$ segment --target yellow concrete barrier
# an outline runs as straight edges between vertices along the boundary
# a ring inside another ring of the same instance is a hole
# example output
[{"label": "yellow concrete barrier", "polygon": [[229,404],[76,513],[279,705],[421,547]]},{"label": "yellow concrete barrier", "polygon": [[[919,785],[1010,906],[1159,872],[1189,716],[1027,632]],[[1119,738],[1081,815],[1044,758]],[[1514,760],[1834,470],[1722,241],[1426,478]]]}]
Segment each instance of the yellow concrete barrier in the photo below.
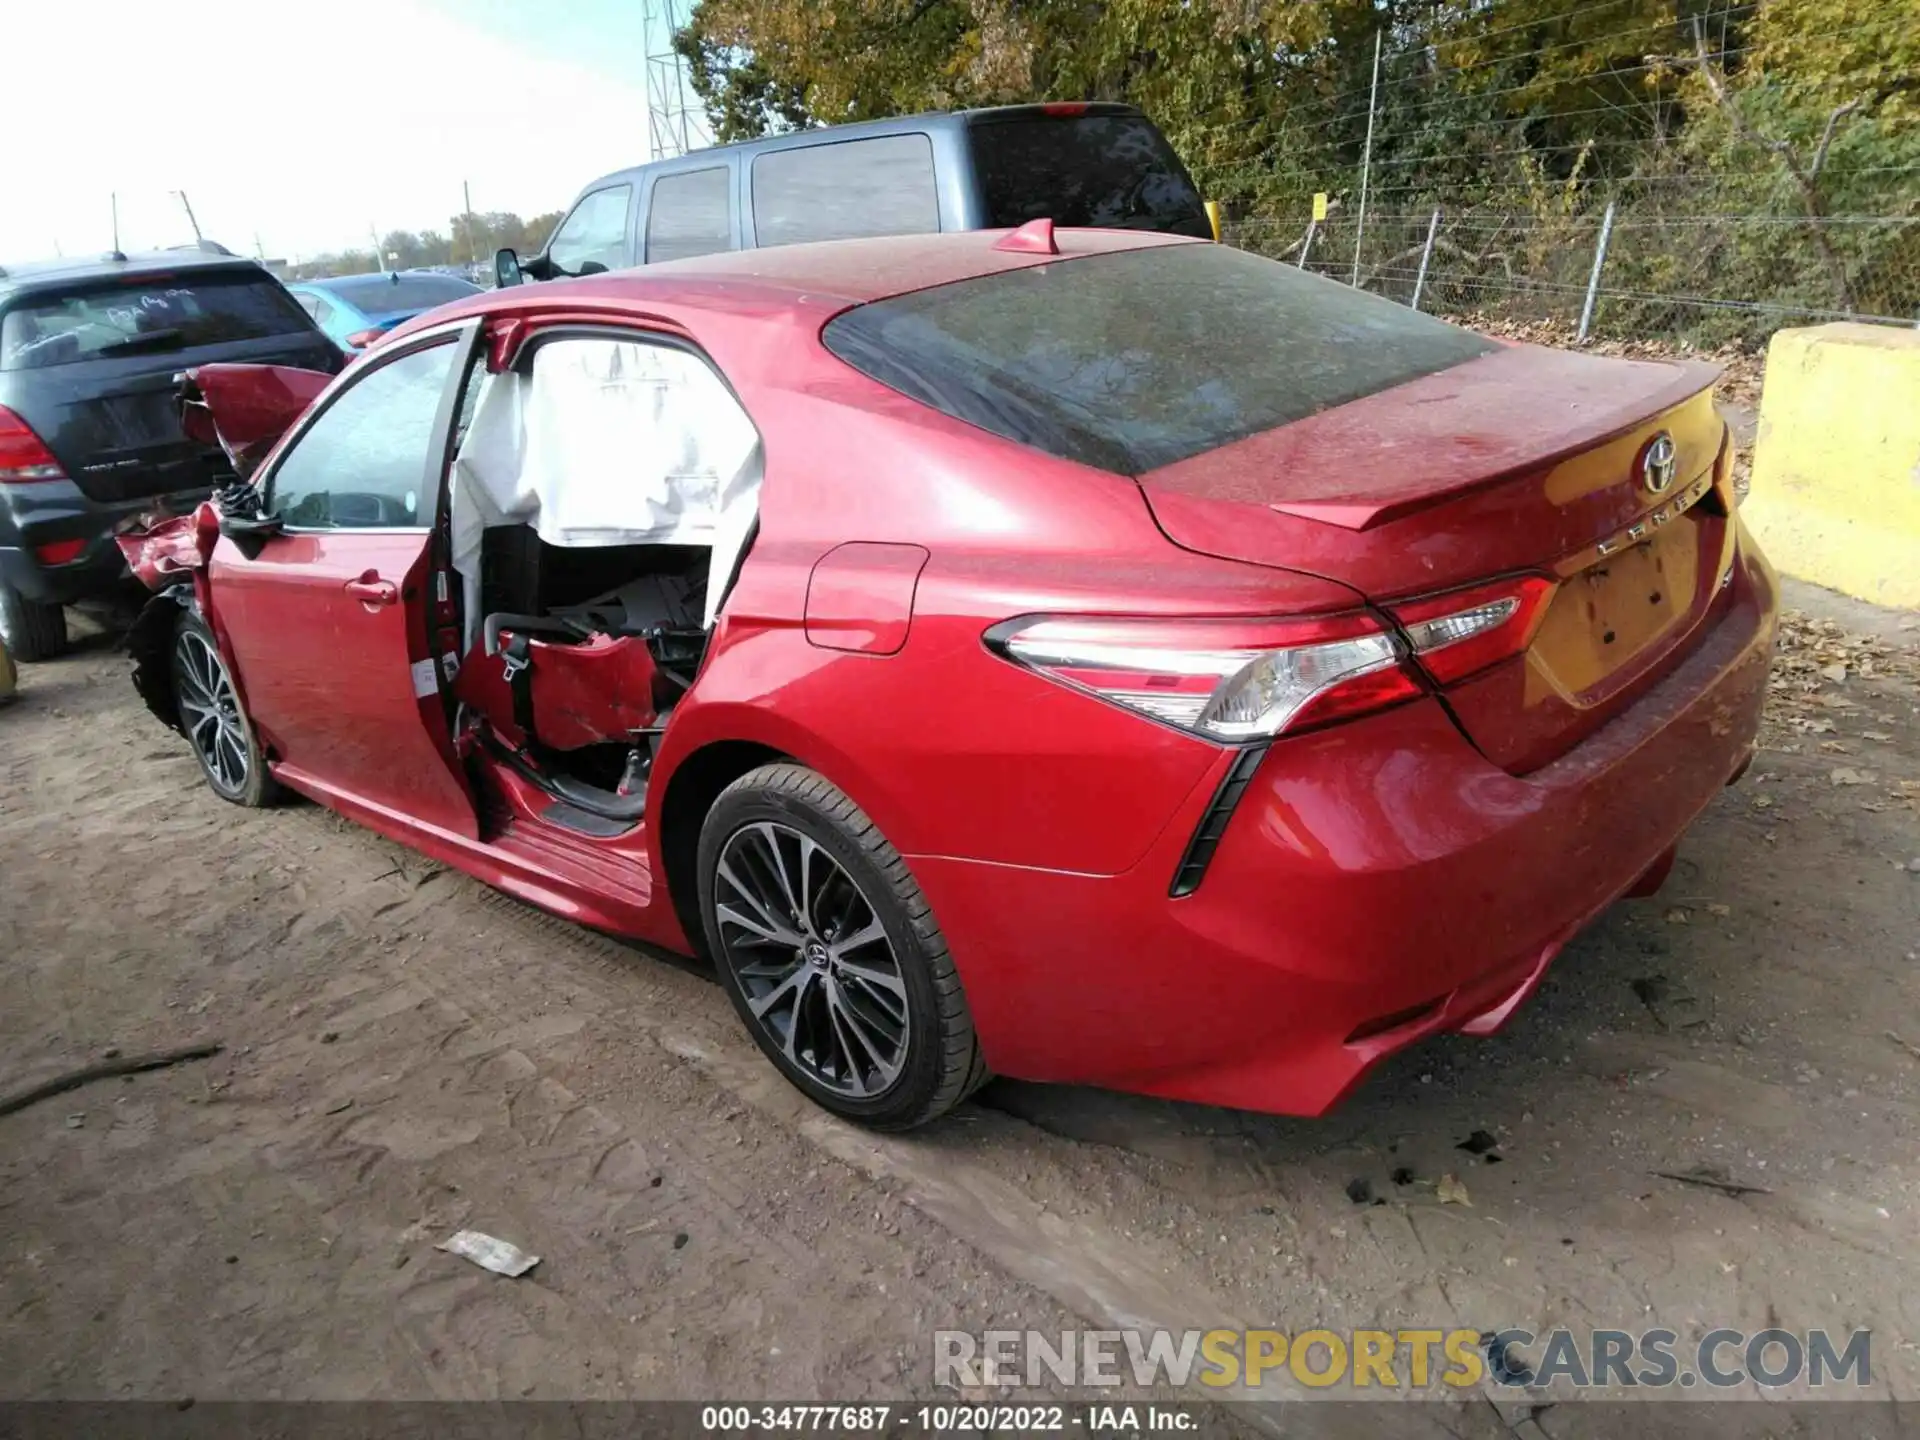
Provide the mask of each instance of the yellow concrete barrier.
[{"label": "yellow concrete barrier", "polygon": [[1773,563],[1784,572],[1881,605],[1920,608],[1920,330],[1849,323],[1777,331],[1769,346],[1750,491],[1742,517]]}]

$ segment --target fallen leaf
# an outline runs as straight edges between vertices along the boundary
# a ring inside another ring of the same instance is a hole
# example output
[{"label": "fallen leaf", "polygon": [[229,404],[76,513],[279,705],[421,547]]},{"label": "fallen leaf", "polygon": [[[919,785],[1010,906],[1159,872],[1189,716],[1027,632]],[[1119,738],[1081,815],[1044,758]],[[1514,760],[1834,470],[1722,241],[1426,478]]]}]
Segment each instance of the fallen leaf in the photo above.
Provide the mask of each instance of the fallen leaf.
[{"label": "fallen leaf", "polygon": [[1849,675],[1846,665],[1842,663],[1835,663],[1821,667],[1820,674],[1827,679],[1836,683],[1845,681]]},{"label": "fallen leaf", "polygon": [[1719,903],[1711,903],[1706,906],[1707,911],[1715,916],[1726,917],[1732,915],[1732,907],[1728,905]]},{"label": "fallen leaf", "polygon": [[1762,794],[1755,794],[1750,797],[1750,804],[1753,809],[1762,810],[1770,808],[1774,803],[1772,797]]},{"label": "fallen leaf", "polygon": [[1677,907],[1667,911],[1664,918],[1668,924],[1683,925],[1689,922],[1688,911]]},{"label": "fallen leaf", "polygon": [[1862,738],[1870,741],[1883,743],[1891,741],[1893,737],[1890,733],[1876,730],[1862,731]]},{"label": "fallen leaf", "polygon": [[1839,767],[1830,772],[1830,782],[1836,786],[1849,786],[1873,784],[1877,778],[1874,772],[1857,770],[1849,767]]},{"label": "fallen leaf", "polygon": [[1450,1173],[1441,1175],[1436,1185],[1436,1194],[1441,1204],[1457,1204],[1472,1208],[1467,1188],[1458,1178]]}]

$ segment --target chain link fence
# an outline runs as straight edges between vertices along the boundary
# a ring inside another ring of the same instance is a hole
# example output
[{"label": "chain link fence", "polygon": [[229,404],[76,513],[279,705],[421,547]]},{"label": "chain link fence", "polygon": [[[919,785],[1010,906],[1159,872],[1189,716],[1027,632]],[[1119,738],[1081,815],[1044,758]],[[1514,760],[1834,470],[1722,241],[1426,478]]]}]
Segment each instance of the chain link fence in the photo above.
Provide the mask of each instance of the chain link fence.
[{"label": "chain link fence", "polygon": [[1228,223],[1225,239],[1294,264],[1342,280],[1433,313],[1555,323],[1597,338],[1660,339],[1704,345],[1759,342],[1775,328],[1843,319],[1920,326],[1920,216],[1834,216],[1815,225],[1802,217],[1744,214],[1672,214],[1623,204],[1548,215],[1481,207],[1450,214],[1447,208],[1368,210],[1362,231],[1357,211],[1337,207],[1316,224],[1308,214]]}]

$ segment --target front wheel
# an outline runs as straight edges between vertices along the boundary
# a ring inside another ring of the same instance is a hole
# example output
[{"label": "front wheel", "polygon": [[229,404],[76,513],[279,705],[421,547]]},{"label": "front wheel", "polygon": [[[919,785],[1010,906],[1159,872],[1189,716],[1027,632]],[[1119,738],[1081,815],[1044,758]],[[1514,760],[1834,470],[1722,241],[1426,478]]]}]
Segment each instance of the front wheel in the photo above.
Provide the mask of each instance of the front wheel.
[{"label": "front wheel", "polygon": [[274,802],[281,792],[271,775],[211,630],[196,614],[182,614],[175,636],[172,661],[175,702],[182,732],[186,735],[211,789],[223,799],[254,809]]},{"label": "front wheel", "polygon": [[822,1107],[854,1121],[879,1129],[908,1129],[944,1114],[988,1078],[959,977],[929,906],[898,853],[852,800],[820,775],[797,764],[761,766],[723,791],[704,821],[699,848],[700,905],[707,943],[730,997],[757,1044],[789,1080]]}]

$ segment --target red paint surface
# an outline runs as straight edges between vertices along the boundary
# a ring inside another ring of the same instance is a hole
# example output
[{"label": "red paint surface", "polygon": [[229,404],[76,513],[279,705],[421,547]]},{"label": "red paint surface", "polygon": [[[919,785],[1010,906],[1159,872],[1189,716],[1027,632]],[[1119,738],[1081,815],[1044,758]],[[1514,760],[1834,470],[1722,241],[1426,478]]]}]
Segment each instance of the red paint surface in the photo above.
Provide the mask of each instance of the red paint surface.
[{"label": "red paint surface", "polygon": [[805,602],[805,634],[812,644],[828,649],[879,655],[896,654],[907,641],[917,579],[929,556],[921,546],[856,541],[834,547],[813,567]]},{"label": "red paint surface", "polygon": [[[530,638],[528,670],[536,741],[562,751],[597,743],[625,741],[632,732],[654,724],[657,718],[653,697],[656,669],[643,641],[635,637],[597,635],[582,643],[568,644]],[[512,693],[504,675],[504,656],[486,654],[477,646],[460,669],[453,693],[486,716],[490,724],[517,744],[525,741],[513,714]]]},{"label": "red paint surface", "polygon": [[183,406],[183,427],[192,438],[221,445],[239,476],[248,477],[288,428],[334,379],[334,375],[287,366],[248,364],[210,364],[186,372],[202,397]]},{"label": "red paint surface", "polygon": [[1054,225],[1051,219],[1043,217],[1028,222],[1011,231],[994,245],[997,250],[1018,253],[1056,255],[1060,253],[1054,234]]},{"label": "red paint surface", "polygon": [[[411,666],[427,657],[424,588],[426,532],[340,531],[289,534],[269,539],[251,559],[226,539],[214,551],[207,578],[231,664],[244,688],[248,712],[281,777],[301,789],[308,778],[343,788],[383,808],[452,834],[476,834],[473,804],[467,786],[454,769],[439,695],[415,696]],[[384,583],[393,586],[406,603],[372,604],[350,590]]]},{"label": "red paint surface", "polygon": [[[1161,236],[1061,231],[1061,258],[1009,254],[974,234],[744,252],[489,294],[434,316],[498,315],[520,336],[563,317],[641,326],[692,338],[715,360],[762,434],[767,462],[759,529],[711,640],[705,665],[662,737],[643,825],[614,840],[592,841],[543,823],[544,794],[476,754],[479,806],[448,748],[443,705],[413,699],[407,665],[427,654],[420,536],[286,536],[249,562],[222,541],[205,591],[279,774],[319,800],[505,890],[584,923],[684,949],[658,842],[661,814],[687,761],[715,743],[749,741],[798,759],[843,788],[905,856],[951,946],[989,1063],[999,1072],[1272,1110],[1319,1113],[1382,1056],[1439,1029],[1488,1029],[1508,1019],[1563,943],[1665,854],[1750,751],[1764,694],[1775,600],[1770,572],[1735,525],[1732,579],[1677,647],[1576,744],[1522,777],[1487,759],[1434,694],[1272,744],[1194,894],[1170,900],[1171,878],[1234,752],[1091,698],[990,654],[983,632],[1014,616],[1282,617],[1325,614],[1557,565],[1639,511],[1616,487],[1554,504],[1515,488],[1554,450],[1555,423],[1517,386],[1475,423],[1495,484],[1477,483],[1466,444],[1441,457],[1394,452],[1449,495],[1353,526],[1277,512],[1254,464],[1295,467],[1299,496],[1396,506],[1413,480],[1353,481],[1381,461],[1380,437],[1452,433],[1376,399],[1367,426],[1333,411],[1312,421],[1342,446],[1265,436],[1235,472],[1134,481],[1050,458],[940,416],[849,370],[820,347],[819,327],[848,303],[988,271],[1167,241]],[[1661,402],[1637,367],[1583,360],[1578,383],[1599,398],[1617,382],[1615,416]],[[403,603],[369,608],[344,588],[369,572],[399,585]],[[853,651],[822,647],[814,629],[856,642]],[[925,553],[908,588],[905,557]]]}]

